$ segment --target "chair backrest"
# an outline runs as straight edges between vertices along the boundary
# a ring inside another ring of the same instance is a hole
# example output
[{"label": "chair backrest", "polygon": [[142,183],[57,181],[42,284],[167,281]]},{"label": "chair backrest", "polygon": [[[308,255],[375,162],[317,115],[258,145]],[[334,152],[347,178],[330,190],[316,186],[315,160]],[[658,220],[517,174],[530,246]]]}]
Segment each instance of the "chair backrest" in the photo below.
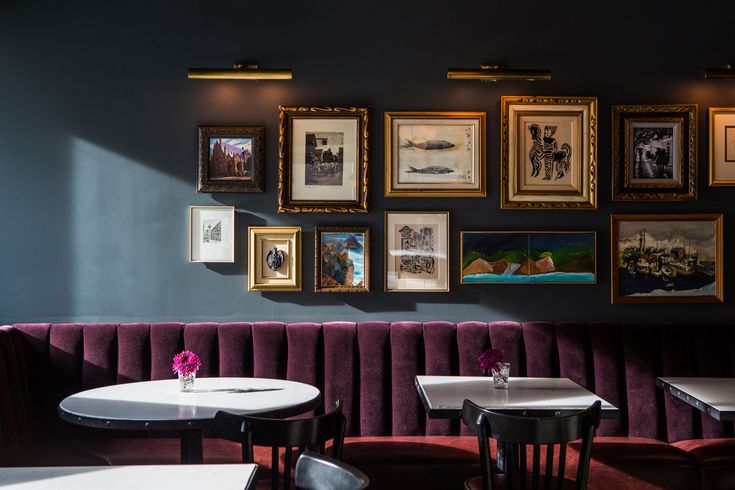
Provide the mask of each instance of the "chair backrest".
[{"label": "chair backrest", "polygon": [[324,454],[326,441],[332,440],[332,458],[341,459],[346,422],[338,400],[335,409],[327,414],[308,419],[276,419],[233,414],[223,411],[217,413],[211,428],[214,436],[242,443],[242,458],[244,463],[254,463],[253,446],[268,446],[272,448],[271,474],[271,486],[273,490],[278,489],[279,461],[279,448],[285,448],[283,476],[283,489],[287,490],[290,486],[293,448],[298,448],[299,456],[306,449]]},{"label": "chair backrest", "polygon": [[477,433],[480,452],[483,483],[483,489],[492,490],[492,471],[489,437],[497,440],[499,450],[505,450],[507,479],[509,488],[514,488],[515,479],[519,480],[521,488],[525,488],[528,472],[526,452],[526,445],[533,446],[531,484],[532,489],[540,489],[541,480],[541,446],[546,446],[545,474],[545,489],[551,489],[553,482],[553,463],[556,445],[559,446],[557,477],[557,488],[562,488],[564,481],[567,443],[581,439],[581,445],[576,480],[576,488],[582,490],[587,488],[592,441],[600,421],[601,403],[597,401],[586,409],[568,416],[556,417],[552,413],[535,413],[541,416],[520,416],[490,411],[479,406],[468,400],[464,400],[462,414],[463,422]]},{"label": "chair backrest", "polygon": [[366,489],[369,485],[369,478],[358,469],[334,459],[326,456],[306,451],[298,458],[295,469],[295,485],[297,490],[359,490]]}]

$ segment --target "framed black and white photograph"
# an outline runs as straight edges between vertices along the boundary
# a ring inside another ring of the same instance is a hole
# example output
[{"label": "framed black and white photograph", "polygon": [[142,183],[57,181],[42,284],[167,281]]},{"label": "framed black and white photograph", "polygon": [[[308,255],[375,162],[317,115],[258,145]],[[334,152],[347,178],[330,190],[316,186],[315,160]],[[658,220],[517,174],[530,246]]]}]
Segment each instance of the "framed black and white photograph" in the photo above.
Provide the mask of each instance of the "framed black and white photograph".
[{"label": "framed black and white photograph", "polygon": [[189,206],[189,224],[190,228],[189,247],[189,262],[234,262],[234,226],[235,214],[233,206]]},{"label": "framed black and white photograph", "polygon": [[735,108],[713,108],[708,108],[709,118],[709,186],[735,186]]},{"label": "framed black and white photograph", "polygon": [[264,166],[263,153],[264,127],[239,127],[202,126],[198,127],[199,142],[197,192],[202,193],[229,192],[264,192]]},{"label": "framed black and white photograph", "polygon": [[696,121],[697,107],[693,105],[622,105],[613,107],[613,200],[665,200],[680,201],[696,199]]}]

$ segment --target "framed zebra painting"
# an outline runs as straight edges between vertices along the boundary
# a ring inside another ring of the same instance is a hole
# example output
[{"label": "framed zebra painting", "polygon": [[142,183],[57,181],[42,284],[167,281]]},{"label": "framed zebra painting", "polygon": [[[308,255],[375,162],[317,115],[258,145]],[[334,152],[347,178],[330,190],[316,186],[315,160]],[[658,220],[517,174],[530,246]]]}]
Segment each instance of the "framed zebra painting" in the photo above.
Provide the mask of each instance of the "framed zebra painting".
[{"label": "framed zebra painting", "polygon": [[558,97],[504,96],[501,103],[501,208],[578,209],[595,209],[597,205],[596,183],[597,177],[597,99],[593,97]]}]

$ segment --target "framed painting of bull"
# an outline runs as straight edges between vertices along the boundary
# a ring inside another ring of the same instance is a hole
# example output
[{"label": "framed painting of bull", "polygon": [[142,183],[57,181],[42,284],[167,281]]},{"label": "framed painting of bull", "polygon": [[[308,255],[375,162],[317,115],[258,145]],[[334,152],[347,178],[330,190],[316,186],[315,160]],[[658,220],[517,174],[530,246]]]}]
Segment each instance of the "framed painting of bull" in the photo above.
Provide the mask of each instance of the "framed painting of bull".
[{"label": "framed painting of bull", "polygon": [[486,197],[485,154],[486,113],[482,112],[385,112],[385,195],[390,197]]},{"label": "framed painting of bull", "polygon": [[198,129],[199,143],[197,192],[202,193],[227,192],[264,192],[264,172],[263,149],[264,127],[230,127],[200,126]]},{"label": "framed painting of bull", "polygon": [[355,107],[293,107],[279,106],[280,129],[279,134],[279,187],[278,213],[358,213],[367,212],[368,179],[368,109]]},{"label": "framed painting of bull", "polygon": [[619,201],[640,201],[645,200],[668,201],[690,201],[696,199],[696,163],[697,105],[613,105],[613,199]]},{"label": "framed painting of bull", "polygon": [[503,96],[501,103],[501,207],[508,209],[595,209],[597,205],[597,99],[593,97],[555,97]]}]

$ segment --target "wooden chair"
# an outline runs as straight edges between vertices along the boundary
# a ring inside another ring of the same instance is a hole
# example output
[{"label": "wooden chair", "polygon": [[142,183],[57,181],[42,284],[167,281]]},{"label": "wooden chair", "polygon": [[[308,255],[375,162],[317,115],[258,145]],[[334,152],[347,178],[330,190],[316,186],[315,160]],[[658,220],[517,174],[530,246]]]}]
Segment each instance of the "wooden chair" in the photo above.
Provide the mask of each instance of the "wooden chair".
[{"label": "wooden chair", "polygon": [[553,484],[553,463],[556,445],[559,446],[557,475],[555,488],[560,489],[564,487],[567,443],[581,439],[581,444],[576,479],[576,489],[583,490],[587,488],[592,441],[600,421],[601,403],[597,401],[587,409],[568,416],[555,417],[553,412],[542,413],[538,412],[529,417],[512,415],[487,410],[468,400],[464,400],[462,414],[462,418],[465,424],[477,433],[480,452],[482,474],[481,479],[482,486],[478,487],[479,479],[468,480],[465,484],[465,489],[472,490],[479,488],[486,490],[494,490],[493,479],[489,438],[496,439],[499,448],[505,447],[506,474],[502,475],[508,489],[516,488],[516,480],[521,489],[526,489],[528,474],[526,446],[533,446],[531,481],[531,487],[535,490],[540,488],[541,480],[541,446],[546,446],[545,469],[545,489],[550,490]]},{"label": "wooden chair", "polygon": [[217,413],[211,427],[214,436],[242,443],[242,463],[254,463],[253,446],[268,446],[272,448],[271,457],[271,490],[277,490],[279,477],[279,448],[285,448],[283,475],[283,490],[289,490],[291,480],[292,452],[297,447],[299,456],[307,449],[324,454],[326,441],[332,440],[331,456],[337,460],[341,459],[346,423],[346,419],[342,413],[339,401],[337,401],[335,409],[327,414],[307,419],[275,419],[233,414],[223,411]]},{"label": "wooden chair", "polygon": [[295,485],[297,490],[363,490],[369,486],[369,478],[360,470],[332,458],[307,451],[298,458],[295,468]]}]

